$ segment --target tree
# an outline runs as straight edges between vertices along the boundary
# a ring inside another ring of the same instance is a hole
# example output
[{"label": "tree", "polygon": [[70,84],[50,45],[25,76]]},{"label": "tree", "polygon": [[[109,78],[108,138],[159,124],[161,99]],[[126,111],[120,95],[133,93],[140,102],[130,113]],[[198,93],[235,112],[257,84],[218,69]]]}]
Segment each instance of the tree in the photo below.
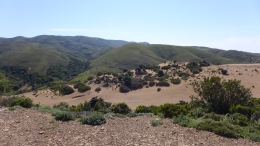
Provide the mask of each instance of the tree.
[{"label": "tree", "polygon": [[125,76],[123,79],[123,80],[125,84],[125,85],[130,86],[132,81],[132,78],[129,76]]},{"label": "tree", "polygon": [[161,76],[159,77],[164,76],[164,74],[162,70],[159,70],[158,72],[158,76]]},{"label": "tree", "polygon": [[4,75],[0,73],[0,95],[5,94],[11,92],[13,88],[13,83],[12,85],[11,81],[8,80]]},{"label": "tree", "polygon": [[110,81],[110,80],[107,76],[104,81],[104,84],[105,82],[107,86],[108,84]]},{"label": "tree", "polygon": [[227,80],[220,81],[222,80],[218,77],[214,77],[214,76],[210,78],[204,78],[204,81],[203,81],[199,83],[194,83],[193,86],[196,93],[198,93],[198,96],[191,96],[191,98],[192,102],[197,103],[210,109],[214,112],[220,114],[225,114],[229,112],[229,108],[234,105],[246,103],[248,100],[252,98],[252,95],[250,89],[248,89],[241,85],[241,81],[235,80],[231,80],[225,81]]}]

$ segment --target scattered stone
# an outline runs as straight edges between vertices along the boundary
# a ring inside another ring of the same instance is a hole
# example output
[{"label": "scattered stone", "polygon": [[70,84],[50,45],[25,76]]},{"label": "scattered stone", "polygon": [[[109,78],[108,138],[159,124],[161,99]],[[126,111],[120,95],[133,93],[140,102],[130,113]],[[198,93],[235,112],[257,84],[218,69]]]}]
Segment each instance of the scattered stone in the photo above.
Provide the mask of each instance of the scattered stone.
[{"label": "scattered stone", "polygon": [[44,134],[44,131],[39,131],[39,134]]}]

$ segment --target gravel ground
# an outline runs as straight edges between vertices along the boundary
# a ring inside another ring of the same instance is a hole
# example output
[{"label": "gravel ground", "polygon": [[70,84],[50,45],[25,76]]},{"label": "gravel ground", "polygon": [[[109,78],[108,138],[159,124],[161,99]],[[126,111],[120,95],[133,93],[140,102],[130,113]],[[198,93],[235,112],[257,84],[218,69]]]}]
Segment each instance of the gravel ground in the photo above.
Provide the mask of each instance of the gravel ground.
[{"label": "gravel ground", "polygon": [[260,143],[258,143],[243,139],[232,139],[224,138],[209,132],[203,131],[197,131],[191,128],[185,128],[172,123],[172,120],[168,119],[163,119],[163,125],[155,127],[150,125],[150,121],[157,117],[153,117],[143,116],[131,118],[108,118],[106,124],[99,126],[82,125],[80,122],[76,121],[65,122],[55,121],[50,114],[42,113],[37,111],[22,109],[12,111],[6,110],[0,112],[0,146],[16,146],[20,145],[29,146],[68,146],[105,146],[112,145],[110,146],[145,145],[157,145],[182,146],[186,145],[191,146],[191,145],[226,146],[243,146],[260,145]]}]

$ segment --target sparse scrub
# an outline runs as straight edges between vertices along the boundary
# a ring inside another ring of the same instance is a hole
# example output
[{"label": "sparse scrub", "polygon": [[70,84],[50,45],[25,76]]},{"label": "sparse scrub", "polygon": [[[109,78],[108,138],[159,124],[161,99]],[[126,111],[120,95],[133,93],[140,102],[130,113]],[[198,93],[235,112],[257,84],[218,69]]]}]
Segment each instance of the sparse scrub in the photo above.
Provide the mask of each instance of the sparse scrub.
[{"label": "sparse scrub", "polygon": [[106,123],[106,120],[103,114],[95,113],[85,118],[82,118],[81,120],[82,124],[93,125],[93,126],[97,125],[101,125]]},{"label": "sparse scrub", "polygon": [[172,78],[171,81],[172,84],[180,84],[181,82],[182,81],[178,78]]},{"label": "sparse scrub", "polygon": [[55,116],[56,121],[57,120],[64,121],[69,121],[74,119],[73,114],[71,112],[65,111],[59,111],[61,112],[57,112]]},{"label": "sparse scrub", "polygon": [[163,125],[163,121],[158,119],[154,119],[156,120],[151,120],[150,124],[155,127],[156,126]]},{"label": "sparse scrub", "polygon": [[31,108],[33,105],[32,100],[29,98],[27,98],[23,96],[22,97],[18,97],[14,98],[10,101],[9,106],[12,106],[10,107],[15,106],[20,106],[26,108]]},{"label": "sparse scrub", "polygon": [[115,104],[110,107],[112,112],[122,114],[128,114],[131,110],[126,103],[122,102],[124,103],[121,103]]},{"label": "sparse scrub", "polygon": [[99,88],[98,86],[95,90],[96,92],[100,92],[101,90],[100,86]]}]

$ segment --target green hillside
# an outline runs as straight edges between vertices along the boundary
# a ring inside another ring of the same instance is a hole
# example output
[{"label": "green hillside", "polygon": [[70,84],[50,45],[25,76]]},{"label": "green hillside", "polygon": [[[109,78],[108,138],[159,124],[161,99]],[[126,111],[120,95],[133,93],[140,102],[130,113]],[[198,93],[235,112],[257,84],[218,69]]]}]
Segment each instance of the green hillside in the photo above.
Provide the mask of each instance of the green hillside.
[{"label": "green hillside", "polygon": [[74,59],[80,60],[84,62],[93,60],[93,59],[98,57],[117,47],[127,44],[129,42],[117,40],[107,40],[103,39],[80,36],[70,37],[72,36],[57,36],[43,35],[30,38],[21,37],[9,38],[0,38],[0,67],[7,66],[21,66],[25,68],[31,68],[30,72],[46,73],[46,72],[50,66],[67,66],[70,61],[74,61]]},{"label": "green hillside", "polygon": [[152,65],[156,65],[165,61],[167,61],[166,60],[157,55],[155,52],[151,51],[150,47],[149,45],[133,44],[129,44],[116,49],[115,49],[96,59],[92,61],[91,66],[92,67],[91,71],[97,72],[98,71],[109,71],[116,72],[125,68],[128,69],[132,69],[136,67],[140,64],[144,64],[144,65],[148,64]]},{"label": "green hillside", "polygon": [[206,60],[213,64],[218,64],[237,63],[235,61],[221,57],[193,47],[169,46],[171,45],[149,45],[133,44],[129,44],[116,49],[115,49],[96,59],[92,61],[90,66],[92,67],[90,71],[95,73],[99,71],[108,71],[117,72],[125,68],[128,69],[132,69],[136,67],[141,64],[148,65],[146,64],[153,65],[158,65],[158,64],[168,60],[175,60],[179,62],[183,62],[198,61]]},{"label": "green hillside", "polygon": [[209,52],[215,55],[216,55],[226,58],[242,63],[260,63],[260,54],[256,53],[252,53],[240,51],[234,50],[226,50],[216,49],[205,47],[195,47],[198,48],[207,52]]}]

